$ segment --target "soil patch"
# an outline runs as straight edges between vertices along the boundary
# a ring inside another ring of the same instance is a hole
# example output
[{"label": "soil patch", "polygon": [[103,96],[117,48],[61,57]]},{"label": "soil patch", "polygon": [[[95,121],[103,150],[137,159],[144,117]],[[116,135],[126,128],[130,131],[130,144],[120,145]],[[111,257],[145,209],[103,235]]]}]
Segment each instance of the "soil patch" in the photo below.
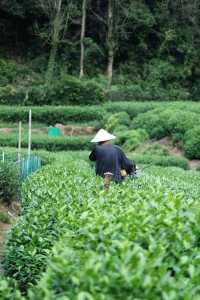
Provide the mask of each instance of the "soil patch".
[{"label": "soil patch", "polygon": [[[62,135],[67,136],[88,135],[93,134],[95,130],[95,128],[91,126],[85,127],[68,125],[56,124],[55,126],[59,128],[60,128]],[[47,134],[48,132],[48,128],[46,127],[42,128],[32,128],[32,133],[41,134]],[[11,133],[15,131],[15,129],[13,128],[0,128],[0,133]]]},{"label": "soil patch", "polygon": [[190,167],[192,170],[196,170],[198,166],[199,168],[200,164],[200,160],[190,160],[189,163]]},{"label": "soil patch", "polygon": [[0,133],[12,133],[13,129],[11,128],[0,128]]},{"label": "soil patch", "polygon": [[55,126],[60,129],[63,135],[68,136],[85,135],[89,135],[93,133],[95,129],[94,127],[89,127],[91,126],[86,127],[76,126],[68,125],[56,124]]}]

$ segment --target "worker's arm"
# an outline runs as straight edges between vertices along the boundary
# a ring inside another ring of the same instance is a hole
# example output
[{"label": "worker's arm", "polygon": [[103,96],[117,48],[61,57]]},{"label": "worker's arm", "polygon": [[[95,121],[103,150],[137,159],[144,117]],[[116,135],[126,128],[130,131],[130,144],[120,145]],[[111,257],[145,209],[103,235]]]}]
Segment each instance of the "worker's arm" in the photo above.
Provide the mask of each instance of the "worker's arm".
[{"label": "worker's arm", "polygon": [[134,162],[127,158],[127,157],[123,151],[121,149],[121,159],[122,169],[126,170],[127,174],[131,174],[133,173],[135,169],[135,165]]},{"label": "worker's arm", "polygon": [[90,153],[89,158],[91,161],[96,161],[96,149],[92,149],[94,150]]}]

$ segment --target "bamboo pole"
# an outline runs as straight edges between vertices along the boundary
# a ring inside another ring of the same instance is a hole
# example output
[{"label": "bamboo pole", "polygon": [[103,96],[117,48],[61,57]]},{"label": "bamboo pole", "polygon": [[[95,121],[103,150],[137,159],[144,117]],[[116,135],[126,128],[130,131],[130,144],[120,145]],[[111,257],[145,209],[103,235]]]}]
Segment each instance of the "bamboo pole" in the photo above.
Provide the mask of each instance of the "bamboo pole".
[{"label": "bamboo pole", "polygon": [[31,147],[32,133],[32,113],[30,108],[29,115],[29,127],[28,142],[28,159],[30,159],[31,153]]},{"label": "bamboo pole", "polygon": [[18,139],[18,163],[20,163],[21,159],[21,148],[22,134],[22,123],[20,120],[19,124],[19,128]]}]

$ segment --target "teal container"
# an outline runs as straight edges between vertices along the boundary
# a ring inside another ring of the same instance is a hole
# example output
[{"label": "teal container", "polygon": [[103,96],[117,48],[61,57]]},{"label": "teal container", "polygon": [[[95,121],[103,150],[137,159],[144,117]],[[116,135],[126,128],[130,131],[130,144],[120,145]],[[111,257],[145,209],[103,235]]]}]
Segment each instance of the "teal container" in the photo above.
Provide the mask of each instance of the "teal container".
[{"label": "teal container", "polygon": [[56,137],[61,135],[61,130],[59,128],[55,127],[52,127],[52,126],[48,128],[48,136]]}]

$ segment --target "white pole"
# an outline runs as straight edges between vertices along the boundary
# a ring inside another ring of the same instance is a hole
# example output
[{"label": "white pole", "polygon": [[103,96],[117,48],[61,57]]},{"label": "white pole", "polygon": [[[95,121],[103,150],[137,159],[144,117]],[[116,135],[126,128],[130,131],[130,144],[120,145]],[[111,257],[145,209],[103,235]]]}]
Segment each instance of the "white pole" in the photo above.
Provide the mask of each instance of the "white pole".
[{"label": "white pole", "polygon": [[5,159],[5,155],[3,150],[2,157],[2,158],[3,163]]},{"label": "white pole", "polygon": [[29,115],[29,127],[28,142],[28,159],[30,159],[31,151],[31,137],[32,139],[31,135],[32,131],[31,132],[32,119],[32,115],[31,110],[30,108]]},{"label": "white pole", "polygon": [[20,163],[21,159],[21,148],[22,134],[22,123],[20,120],[19,124],[19,128],[18,143],[18,163]]}]

